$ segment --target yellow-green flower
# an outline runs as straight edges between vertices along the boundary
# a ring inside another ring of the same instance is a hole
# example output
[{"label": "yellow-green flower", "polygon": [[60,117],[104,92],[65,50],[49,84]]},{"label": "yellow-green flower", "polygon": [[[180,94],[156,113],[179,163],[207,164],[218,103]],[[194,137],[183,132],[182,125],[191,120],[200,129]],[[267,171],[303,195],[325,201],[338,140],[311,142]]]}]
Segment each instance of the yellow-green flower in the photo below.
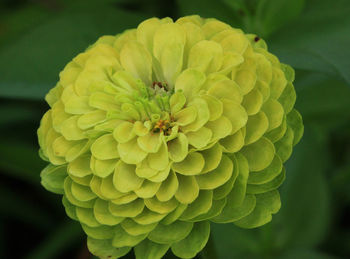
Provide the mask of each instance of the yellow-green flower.
[{"label": "yellow-green flower", "polygon": [[296,96],[293,84],[294,72],[290,66],[280,63],[276,57],[267,51],[266,43],[254,35],[246,35],[241,31],[215,19],[204,19],[198,16],[186,16],[174,22],[169,18],[160,19],[154,18],[142,22],[137,29],[128,30],[115,36],[104,36],[70,62],[60,74],[60,82],[45,96],[50,108],[42,119],[38,133],[41,157],[50,163],[41,173],[42,183],[47,190],[63,195],[63,203],[69,217],[80,222],[88,238],[88,247],[92,253],[102,258],[117,258],[124,255],[133,248],[138,259],[161,258],[169,248],[180,258],[191,258],[204,248],[209,236],[210,221],[218,223],[231,223],[244,228],[254,228],[267,223],[280,207],[280,198],[277,189],[286,177],[283,163],[291,156],[292,148],[300,139],[303,133],[302,119],[299,113],[293,108]]}]

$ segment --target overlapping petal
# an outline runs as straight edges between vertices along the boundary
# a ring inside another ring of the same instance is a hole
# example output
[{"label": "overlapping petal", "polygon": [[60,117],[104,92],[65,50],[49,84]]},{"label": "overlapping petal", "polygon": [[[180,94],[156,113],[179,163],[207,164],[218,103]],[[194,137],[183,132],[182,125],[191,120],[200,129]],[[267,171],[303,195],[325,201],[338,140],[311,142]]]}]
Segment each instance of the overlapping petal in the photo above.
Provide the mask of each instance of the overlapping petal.
[{"label": "overlapping petal", "polygon": [[174,22],[169,18],[160,19],[154,18],[142,22],[137,29],[129,30],[116,36],[104,36],[70,62],[60,74],[60,82],[47,94],[46,99],[51,108],[43,117],[38,132],[40,156],[50,164],[41,172],[42,185],[49,191],[63,195],[62,202],[69,217],[80,222],[88,238],[88,247],[92,253],[102,258],[119,258],[134,248],[137,259],[161,258],[169,248],[177,257],[192,258],[206,245],[210,230],[210,221],[220,223],[231,223],[244,228],[258,227],[268,222],[281,206],[278,188],[284,181],[286,173],[283,164],[291,155],[293,146],[298,143],[303,134],[302,116],[293,108],[296,97],[293,84],[294,72],[290,66],[280,63],[278,59],[267,51],[266,45],[262,39],[256,41],[254,35],[246,35],[241,31],[214,19],[204,19],[198,16],[186,16]]}]

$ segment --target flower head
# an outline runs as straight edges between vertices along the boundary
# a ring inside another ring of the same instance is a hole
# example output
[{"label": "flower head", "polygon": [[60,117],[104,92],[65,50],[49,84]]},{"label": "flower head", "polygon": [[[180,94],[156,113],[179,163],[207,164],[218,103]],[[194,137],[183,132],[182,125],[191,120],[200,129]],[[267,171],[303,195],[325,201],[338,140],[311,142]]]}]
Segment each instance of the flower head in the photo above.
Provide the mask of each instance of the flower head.
[{"label": "flower head", "polygon": [[160,19],[152,18],[141,23],[137,29],[128,30],[116,36],[104,36],[68,64],[60,74],[60,82],[45,96],[50,108],[42,119],[38,133],[41,157],[50,163],[41,173],[43,186],[50,191],[63,195],[63,203],[69,217],[80,222],[88,238],[88,247],[92,253],[102,258],[118,258],[134,247],[136,258],[161,258],[169,248],[180,258],[193,258],[206,245],[210,230],[210,221],[220,223],[232,223],[244,228],[254,228],[267,223],[280,207],[278,188],[285,178],[283,163],[291,156],[292,148],[301,138],[303,131],[301,115],[293,108],[296,96],[293,85],[294,71],[290,66],[280,63],[278,59],[268,51],[264,41],[254,35],[248,35],[215,19],[204,19],[197,16],[187,16],[173,22],[170,18]]}]

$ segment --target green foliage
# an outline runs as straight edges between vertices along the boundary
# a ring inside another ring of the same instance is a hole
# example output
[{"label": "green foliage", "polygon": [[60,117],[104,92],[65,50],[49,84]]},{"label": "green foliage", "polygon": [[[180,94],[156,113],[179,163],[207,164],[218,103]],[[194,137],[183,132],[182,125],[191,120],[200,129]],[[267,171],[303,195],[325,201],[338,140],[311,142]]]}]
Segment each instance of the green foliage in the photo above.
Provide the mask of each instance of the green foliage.
[{"label": "green foliage", "polygon": [[[43,104],[43,95],[58,81],[58,74],[65,64],[101,35],[119,33],[126,28],[131,28],[147,17],[171,15],[175,18],[194,13],[207,17],[215,17],[251,33],[264,37],[271,52],[277,55],[281,61],[292,65],[296,70],[295,83],[297,95],[296,107],[304,117],[305,137],[297,147],[287,166],[285,183],[281,187],[282,208],[276,218],[264,228],[251,230],[240,229],[232,224],[211,224],[213,244],[207,254],[215,255],[219,258],[334,258],[348,258],[350,254],[349,244],[350,240],[349,227],[343,217],[348,216],[350,169],[350,128],[349,117],[350,55],[349,46],[350,6],[347,0],[310,0],[306,1],[250,0],[200,0],[184,0],[170,1],[171,10],[161,1],[116,1],[112,0],[96,1],[49,1],[57,4],[49,5],[40,4],[44,1],[0,1],[0,175],[1,183],[0,214],[0,257],[5,258],[28,255],[32,258],[58,258],[71,251],[68,258],[77,255],[85,241],[79,226],[67,222],[60,201],[39,187],[39,173],[44,165],[38,157],[35,133],[40,118],[46,108]],[[40,233],[41,238],[31,238],[29,247],[24,245],[20,252],[17,243],[30,232],[21,230],[22,226]],[[10,229],[6,227],[11,218],[17,223]],[[168,253],[165,258],[175,258]]]}]

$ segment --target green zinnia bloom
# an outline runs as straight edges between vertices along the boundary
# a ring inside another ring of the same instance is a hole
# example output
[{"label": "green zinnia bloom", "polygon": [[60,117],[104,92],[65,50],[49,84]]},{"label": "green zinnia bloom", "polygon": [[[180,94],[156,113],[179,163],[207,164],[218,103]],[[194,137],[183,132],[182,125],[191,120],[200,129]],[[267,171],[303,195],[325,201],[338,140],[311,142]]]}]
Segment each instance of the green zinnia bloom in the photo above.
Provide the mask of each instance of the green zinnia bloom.
[{"label": "green zinnia bloom", "polygon": [[231,223],[244,228],[254,228],[267,223],[280,207],[279,187],[285,178],[284,162],[290,157],[293,147],[300,139],[303,133],[302,119],[299,113],[293,108],[296,96],[293,84],[294,72],[290,66],[280,63],[276,57],[268,52],[265,42],[254,35],[245,34],[241,31],[215,19],[204,19],[198,16],[187,16],[174,22],[169,18],[160,19],[154,18],[142,22],[136,29],[128,30],[115,36],[104,36],[68,64],[60,74],[60,82],[45,96],[50,108],[43,117],[38,131],[40,155],[50,163],[41,173],[42,185],[49,191],[63,195],[63,204],[69,217],[80,222],[87,236],[88,247],[92,253],[102,258],[119,258],[134,248],[137,259],[150,258],[161,258],[170,248],[175,255],[182,258],[193,258],[206,244],[210,231],[210,222],[221,223]]}]

